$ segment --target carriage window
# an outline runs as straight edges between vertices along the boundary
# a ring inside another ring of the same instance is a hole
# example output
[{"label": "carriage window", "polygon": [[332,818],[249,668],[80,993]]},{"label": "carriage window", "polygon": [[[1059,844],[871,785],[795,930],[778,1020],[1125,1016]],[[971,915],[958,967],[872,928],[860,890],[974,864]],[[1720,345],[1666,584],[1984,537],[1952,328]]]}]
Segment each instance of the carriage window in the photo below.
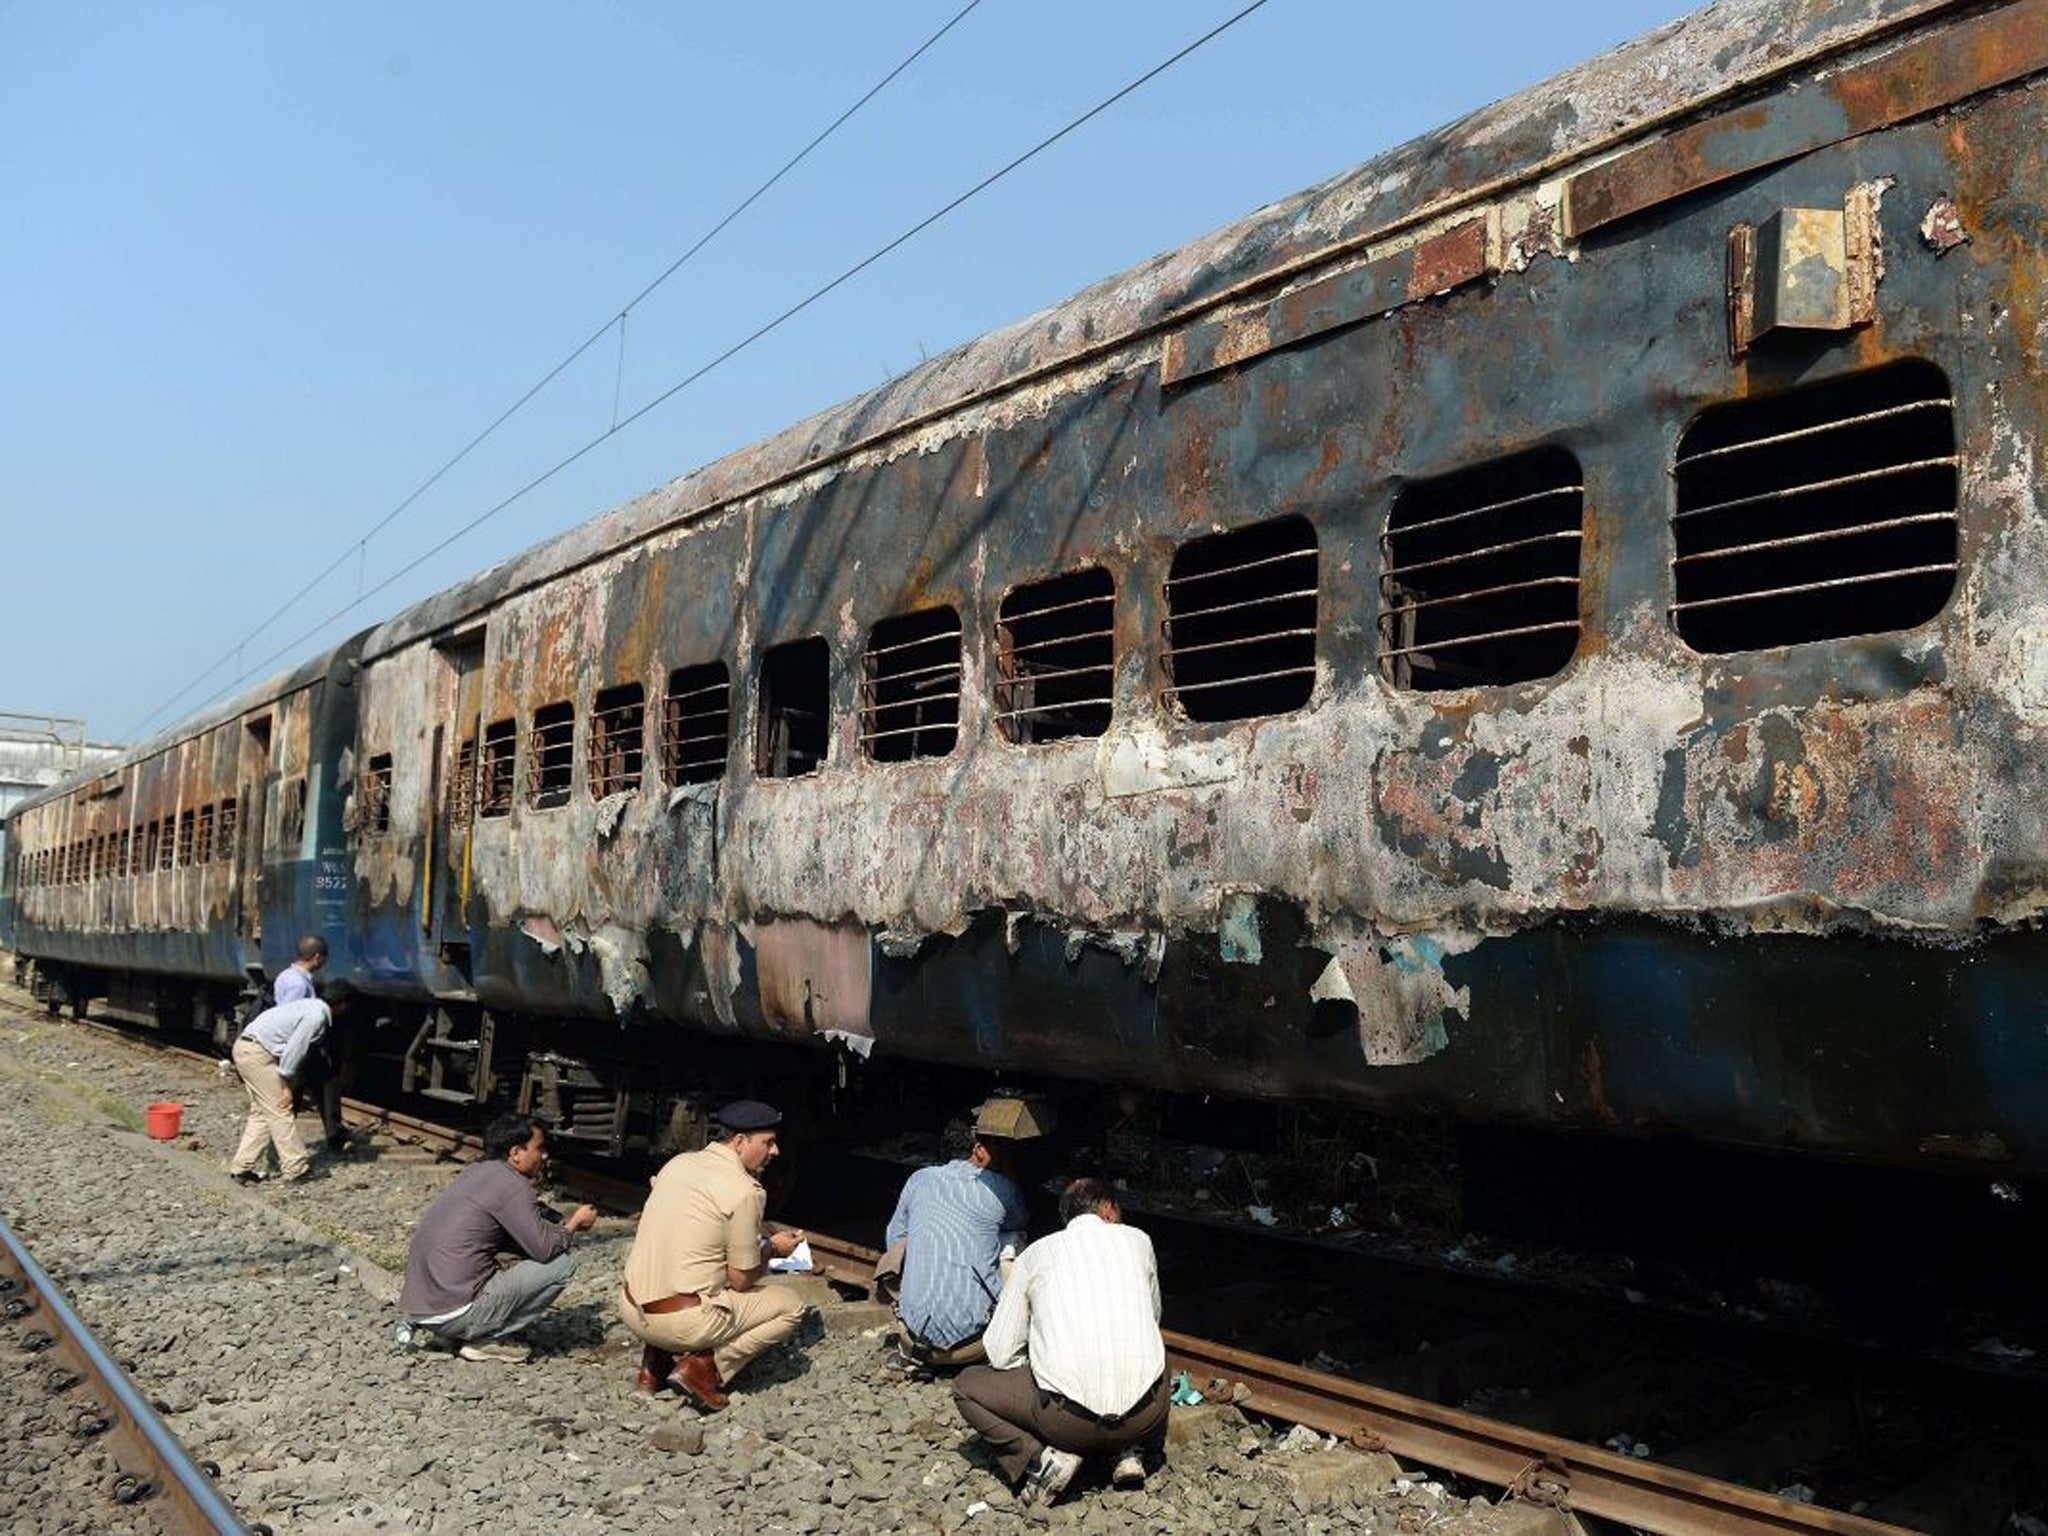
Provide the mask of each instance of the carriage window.
[{"label": "carriage window", "polygon": [[501,817],[510,814],[513,802],[514,768],[517,736],[515,720],[505,719],[491,724],[485,729],[478,785],[478,814],[482,817]]},{"label": "carriage window", "polygon": [[764,777],[800,776],[814,771],[826,757],[830,731],[830,652],[826,640],[816,637],[775,646],[764,652],[761,664],[756,770]]},{"label": "carriage window", "polygon": [[591,721],[587,774],[591,797],[598,799],[637,789],[642,779],[645,725],[645,693],[642,684],[630,683],[603,690],[596,695]]},{"label": "carriage window", "polygon": [[730,673],[723,660],[675,669],[670,673],[663,708],[662,733],[663,772],[666,782],[672,785],[712,782],[724,776],[729,747],[730,721]]},{"label": "carriage window", "polygon": [[459,825],[468,823],[475,812],[477,779],[476,740],[473,735],[462,739],[457,748],[447,795],[448,813],[452,822]]},{"label": "carriage window", "polygon": [[1566,667],[1578,646],[1580,561],[1583,538],[1583,477],[1575,457],[1560,449],[1541,449],[1414,485],[1395,498],[1382,544],[1381,607],[1378,655],[1383,678],[1397,687],[1427,691],[1518,683],[1552,675]]},{"label": "carriage window", "polygon": [[180,814],[177,824],[177,837],[175,860],[178,867],[188,867],[192,861],[192,850],[196,827],[196,810],[186,810]]},{"label": "carriage window", "polygon": [[198,808],[192,858],[194,863],[209,863],[213,856],[213,841],[214,809],[212,804]]},{"label": "carriage window", "polygon": [[371,756],[368,760],[362,782],[358,826],[364,834],[381,834],[389,832],[393,773],[393,754],[385,753]]},{"label": "carriage window", "polygon": [[1877,369],[1777,397],[1741,401],[1705,411],[1686,432],[1677,450],[1673,618],[1681,638],[1697,652],[1722,653],[1909,628],[1937,616],[1954,590],[1958,555],[1958,472],[1952,402],[1946,377],[1929,363],[1914,362]]},{"label": "carriage window", "polygon": [[567,802],[573,777],[574,731],[574,708],[572,703],[565,701],[537,709],[534,713],[529,739],[528,774],[529,804],[538,809],[557,807]]},{"label": "carriage window", "polygon": [[230,797],[221,801],[215,831],[216,859],[231,863],[235,857],[235,844],[238,825],[238,809],[236,799]]},{"label": "carriage window", "polygon": [[158,856],[156,868],[161,871],[173,868],[176,836],[176,817],[165,817],[161,824],[161,836],[158,846]]},{"label": "carriage window", "polygon": [[1169,693],[1190,720],[1216,722],[1283,713],[1307,704],[1315,678],[1318,554],[1315,531],[1306,519],[1292,515],[1188,542],[1175,553],[1166,586],[1168,616],[1164,624]]},{"label": "carriage window", "polygon": [[998,615],[997,722],[1005,739],[1020,743],[1047,743],[1071,738],[1102,736],[1110,725],[1114,659],[1115,584],[1106,569],[1093,567],[1015,588],[1003,598]]},{"label": "carriage window", "polygon": [[948,755],[957,744],[962,670],[962,632],[958,612],[949,605],[892,617],[875,623],[863,656],[861,734],[864,751],[873,760],[889,762]]},{"label": "carriage window", "polygon": [[303,842],[308,804],[308,791],[306,778],[301,776],[290,781],[286,786],[282,817],[283,841],[287,848],[297,848]]}]

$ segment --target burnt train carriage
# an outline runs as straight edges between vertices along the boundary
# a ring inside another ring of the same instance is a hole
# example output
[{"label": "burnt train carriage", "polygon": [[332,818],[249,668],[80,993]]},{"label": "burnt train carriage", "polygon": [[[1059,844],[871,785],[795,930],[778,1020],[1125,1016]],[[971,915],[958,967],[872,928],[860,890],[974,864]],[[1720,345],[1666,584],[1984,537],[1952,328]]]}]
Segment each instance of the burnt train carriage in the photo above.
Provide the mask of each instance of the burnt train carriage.
[{"label": "burnt train carriage", "polygon": [[23,804],[11,819],[7,943],[19,960],[35,961],[37,990],[52,1009],[102,999],[101,1012],[140,1022],[178,1022],[221,1034],[253,974],[274,973],[290,961],[298,935],[313,929],[333,933],[337,959],[345,963],[350,947],[341,893],[347,878],[336,764],[344,762],[355,732],[353,641],[126,752],[118,761]]},{"label": "burnt train carriage", "polygon": [[[953,354],[426,601],[363,637],[344,784],[350,974],[411,1023],[410,1084],[454,1098],[521,1097],[613,1147],[657,1133],[672,1093],[738,1053],[716,1035],[1099,1083],[1339,1102],[1864,1156],[2048,1166],[2048,972],[2041,953],[2042,771],[2031,742],[2048,706],[2040,462],[2046,5],[1779,3],[1707,11]],[[65,933],[88,946],[94,918],[67,908]]]}]

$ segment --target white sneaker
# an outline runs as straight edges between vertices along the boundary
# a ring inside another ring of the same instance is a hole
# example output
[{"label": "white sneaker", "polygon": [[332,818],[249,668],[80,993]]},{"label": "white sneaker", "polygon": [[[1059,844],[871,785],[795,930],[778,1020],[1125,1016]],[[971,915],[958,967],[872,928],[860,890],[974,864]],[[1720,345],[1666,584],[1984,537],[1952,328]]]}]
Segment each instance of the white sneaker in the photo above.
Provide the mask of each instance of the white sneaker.
[{"label": "white sneaker", "polygon": [[460,1346],[458,1353],[462,1359],[470,1362],[524,1364],[532,1359],[532,1350],[530,1345],[504,1341],[486,1341],[479,1343],[466,1343]]},{"label": "white sneaker", "polygon": [[1039,1456],[1027,1473],[1017,1499],[1019,1507],[1027,1508],[1054,1503],[1066,1489],[1083,1462],[1080,1455],[1048,1446],[1042,1448]]},{"label": "white sneaker", "polygon": [[1142,1489],[1146,1481],[1146,1471],[1142,1454],[1134,1449],[1123,1453],[1116,1463],[1112,1475],[1112,1484],[1116,1489],[1129,1491]]}]

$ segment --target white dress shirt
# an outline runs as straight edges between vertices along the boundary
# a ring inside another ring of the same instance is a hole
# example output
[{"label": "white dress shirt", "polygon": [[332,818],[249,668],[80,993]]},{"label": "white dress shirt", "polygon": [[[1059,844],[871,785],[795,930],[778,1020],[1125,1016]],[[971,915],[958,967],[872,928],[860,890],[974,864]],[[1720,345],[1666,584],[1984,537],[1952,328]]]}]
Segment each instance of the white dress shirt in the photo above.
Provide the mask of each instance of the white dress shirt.
[{"label": "white dress shirt", "polygon": [[295,1076],[311,1047],[330,1025],[329,1005],[317,999],[307,999],[275,1006],[258,1015],[243,1031],[242,1037],[252,1040],[277,1059],[277,1070],[287,1078]]},{"label": "white dress shirt", "polygon": [[1164,1375],[1165,1353],[1158,1323],[1160,1300],[1153,1244],[1143,1231],[1087,1213],[1074,1218],[1063,1231],[1034,1242],[1018,1258],[982,1339],[991,1365],[1000,1369],[1028,1362],[1037,1384],[1102,1417],[1128,1413]]}]

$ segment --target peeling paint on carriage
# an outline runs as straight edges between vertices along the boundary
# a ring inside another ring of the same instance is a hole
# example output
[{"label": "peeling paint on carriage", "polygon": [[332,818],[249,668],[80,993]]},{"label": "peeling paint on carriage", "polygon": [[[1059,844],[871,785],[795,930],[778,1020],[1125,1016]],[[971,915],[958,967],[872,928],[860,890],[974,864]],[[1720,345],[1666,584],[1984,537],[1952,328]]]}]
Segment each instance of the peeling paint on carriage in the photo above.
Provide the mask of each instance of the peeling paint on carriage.
[{"label": "peeling paint on carriage", "polygon": [[[374,985],[547,1032],[548,1047],[646,1068],[689,1055],[681,1030],[1195,1091],[1288,1096],[1903,1158],[1997,1145],[2020,1167],[2048,1169],[2048,1087],[2048,1042],[2015,1023],[2047,1005],[2048,840],[2048,511],[2042,499],[2045,96],[2024,82],[1907,121],[1885,83],[1926,57],[1949,87],[2011,79],[2014,29],[2041,8],[1750,0],[1703,13],[965,348],[429,599],[366,638],[357,755],[394,757],[389,831],[351,840],[354,922]],[[1674,628],[1675,452],[1702,412],[1919,358],[1949,381],[1959,478],[1955,591],[1932,618],[1903,620],[1870,590],[1868,632],[1703,653]],[[1569,455],[1582,481],[1572,654],[1551,677],[1427,690],[1389,683],[1379,655],[1389,510],[1406,490],[1539,449]],[[1289,517],[1313,529],[1315,657],[1306,704],[1246,719],[1191,720],[1169,674],[1174,556],[1193,539]],[[1034,745],[995,729],[1005,596],[1091,566],[1114,581],[1110,710],[1102,734]],[[1765,336],[1731,359],[1726,307],[1729,230],[1798,209],[1846,209],[1844,247],[1867,257],[1856,331]],[[876,762],[859,737],[874,625],[938,605],[960,618],[956,744],[942,756]],[[792,777],[765,773],[760,667],[772,646],[824,640],[823,759]],[[729,758],[716,781],[676,785],[662,763],[670,675],[715,661],[730,669]],[[638,789],[593,795],[590,723],[600,691],[638,684],[645,708]],[[508,805],[449,789],[499,720],[518,736]],[[535,712],[571,705],[572,759],[537,804]],[[1941,198],[1971,235],[1938,257],[1918,227]],[[1963,71],[1965,33],[1999,44]]]}]

